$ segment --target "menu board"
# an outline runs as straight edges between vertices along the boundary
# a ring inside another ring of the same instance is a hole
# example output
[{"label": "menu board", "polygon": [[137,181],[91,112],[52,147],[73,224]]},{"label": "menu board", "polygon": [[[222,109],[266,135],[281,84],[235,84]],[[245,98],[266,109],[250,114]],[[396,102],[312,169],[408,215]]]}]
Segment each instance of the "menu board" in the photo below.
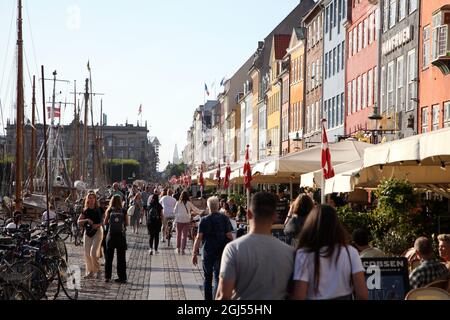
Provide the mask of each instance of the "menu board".
[{"label": "menu board", "polygon": [[408,274],[408,262],[406,258],[402,257],[387,257],[385,258],[363,258],[362,261],[365,272],[366,283],[369,290],[369,300],[404,300],[410,288]]}]

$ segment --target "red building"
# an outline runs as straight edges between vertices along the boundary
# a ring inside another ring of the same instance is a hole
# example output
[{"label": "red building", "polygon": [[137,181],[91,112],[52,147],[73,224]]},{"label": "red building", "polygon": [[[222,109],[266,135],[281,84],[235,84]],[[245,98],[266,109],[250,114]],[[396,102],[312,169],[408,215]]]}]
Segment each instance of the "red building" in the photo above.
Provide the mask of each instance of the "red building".
[{"label": "red building", "polygon": [[420,107],[418,116],[419,122],[419,133],[427,132],[450,126],[450,41],[449,37],[450,33],[450,7],[449,0],[439,0],[429,1],[421,1],[421,16],[419,71],[420,80],[419,85],[419,103]]},{"label": "red building", "polygon": [[368,118],[373,112],[373,107],[377,100],[377,90],[378,34],[378,6],[370,3],[374,1],[364,0],[350,0],[349,6],[351,6],[349,22],[346,27],[347,37],[346,84],[346,112],[345,129],[346,135],[354,134],[362,130],[372,128],[373,126]]}]

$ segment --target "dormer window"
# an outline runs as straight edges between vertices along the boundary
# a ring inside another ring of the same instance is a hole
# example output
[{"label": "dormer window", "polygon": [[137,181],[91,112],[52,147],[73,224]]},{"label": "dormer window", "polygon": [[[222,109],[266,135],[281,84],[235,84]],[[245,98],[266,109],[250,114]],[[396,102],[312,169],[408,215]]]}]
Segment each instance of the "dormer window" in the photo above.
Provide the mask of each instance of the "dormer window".
[{"label": "dormer window", "polygon": [[443,7],[433,15],[432,22],[432,61],[433,65],[437,66],[444,74],[450,73],[450,39],[449,35],[450,17],[450,6],[449,5]]}]

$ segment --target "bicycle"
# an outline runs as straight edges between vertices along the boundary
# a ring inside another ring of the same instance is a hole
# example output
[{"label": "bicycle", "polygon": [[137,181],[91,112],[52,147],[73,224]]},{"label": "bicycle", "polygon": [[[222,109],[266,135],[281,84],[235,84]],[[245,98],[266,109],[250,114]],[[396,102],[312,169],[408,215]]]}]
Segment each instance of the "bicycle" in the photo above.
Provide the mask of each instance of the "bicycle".
[{"label": "bicycle", "polygon": [[167,241],[167,245],[170,246],[170,242],[172,235],[172,234],[174,231],[174,218],[168,218],[167,220],[167,224],[165,232],[167,232],[166,233],[165,237]]}]

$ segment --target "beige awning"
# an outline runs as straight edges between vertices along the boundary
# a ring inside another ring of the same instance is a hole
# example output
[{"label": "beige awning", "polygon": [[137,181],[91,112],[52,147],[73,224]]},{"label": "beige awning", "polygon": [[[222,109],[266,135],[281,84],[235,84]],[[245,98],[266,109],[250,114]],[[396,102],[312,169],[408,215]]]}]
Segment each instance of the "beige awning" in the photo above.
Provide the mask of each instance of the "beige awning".
[{"label": "beige awning", "polygon": [[[299,177],[303,174],[316,171],[321,169],[321,146],[317,146],[309,149],[303,150],[299,152],[285,156],[281,158],[271,161],[266,165],[264,175],[286,176],[290,176],[294,175]],[[345,141],[329,145],[333,167],[335,166],[363,158],[364,150],[372,146],[373,145],[357,141]]]},{"label": "beige awning", "polygon": [[390,142],[382,144],[366,149],[364,155],[364,168],[368,168],[374,166],[405,163],[409,161],[422,161],[434,157],[441,157],[440,161],[450,161],[450,128],[443,129]]},{"label": "beige awning", "polygon": [[[343,178],[345,179],[349,173],[349,171],[353,172],[357,172],[362,169],[363,164],[363,160],[362,158],[335,166],[334,165],[334,169],[336,176],[341,176],[338,178],[334,178],[334,180],[339,181]],[[322,181],[323,171],[324,170],[320,169],[313,172],[301,175],[301,180],[300,187],[322,187]],[[346,191],[334,191],[329,193],[338,192],[348,192]],[[329,183],[331,179],[326,181],[326,185],[332,183]],[[348,190],[348,187],[344,188]],[[333,184],[335,183],[333,180]],[[338,188],[338,186],[335,187]]]}]

